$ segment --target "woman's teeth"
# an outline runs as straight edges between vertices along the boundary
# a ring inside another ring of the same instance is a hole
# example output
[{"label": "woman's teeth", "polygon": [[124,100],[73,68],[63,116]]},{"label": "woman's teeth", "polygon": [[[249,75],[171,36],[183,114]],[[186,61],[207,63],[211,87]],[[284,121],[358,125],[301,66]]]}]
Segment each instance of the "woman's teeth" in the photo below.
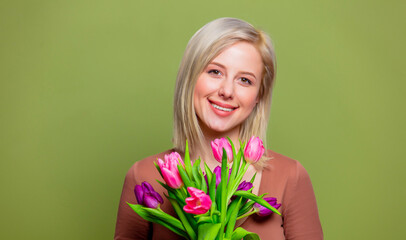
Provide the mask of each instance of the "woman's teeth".
[{"label": "woman's teeth", "polygon": [[229,108],[227,108],[221,107],[213,103],[211,103],[212,106],[217,109],[224,111],[230,112],[234,110],[235,109]]}]

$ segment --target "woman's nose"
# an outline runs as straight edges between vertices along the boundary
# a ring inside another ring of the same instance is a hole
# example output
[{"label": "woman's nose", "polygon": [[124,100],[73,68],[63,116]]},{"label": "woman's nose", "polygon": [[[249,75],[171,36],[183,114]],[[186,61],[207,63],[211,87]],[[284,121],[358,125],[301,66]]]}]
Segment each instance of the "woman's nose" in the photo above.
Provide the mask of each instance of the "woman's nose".
[{"label": "woman's nose", "polygon": [[218,92],[220,97],[222,97],[226,99],[232,99],[234,94],[234,88],[233,81],[230,79],[223,79],[222,83],[221,84]]}]

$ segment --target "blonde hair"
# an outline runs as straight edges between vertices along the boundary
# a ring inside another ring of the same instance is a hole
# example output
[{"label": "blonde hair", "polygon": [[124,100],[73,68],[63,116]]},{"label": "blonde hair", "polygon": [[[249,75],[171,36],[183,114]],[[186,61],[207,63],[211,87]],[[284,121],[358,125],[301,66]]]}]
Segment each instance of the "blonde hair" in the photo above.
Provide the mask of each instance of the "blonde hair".
[{"label": "blonde hair", "polygon": [[[271,99],[272,88],[275,76],[276,59],[271,41],[268,35],[262,31],[255,28],[250,24],[242,20],[233,18],[220,18],[208,23],[196,32],[189,41],[182,59],[178,73],[176,82],[174,98],[174,130],[173,143],[176,150],[183,151],[185,147],[185,143],[187,138],[190,148],[199,148],[206,152],[210,146],[206,146],[204,135],[199,125],[197,117],[195,112],[193,100],[194,90],[198,77],[207,65],[218,55],[227,48],[238,42],[243,41],[249,42],[256,47],[262,58],[264,66],[262,79],[258,97],[259,101],[249,116],[241,125],[239,137],[242,141],[248,141],[251,136],[257,136],[261,138],[266,146],[266,135]],[[259,165],[264,162],[260,161]]]}]

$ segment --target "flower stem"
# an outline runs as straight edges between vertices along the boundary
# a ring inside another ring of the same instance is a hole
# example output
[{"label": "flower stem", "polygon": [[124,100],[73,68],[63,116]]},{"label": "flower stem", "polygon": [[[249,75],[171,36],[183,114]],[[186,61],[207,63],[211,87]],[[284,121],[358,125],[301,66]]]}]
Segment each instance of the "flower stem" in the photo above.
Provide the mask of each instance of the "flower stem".
[{"label": "flower stem", "polygon": [[247,213],[239,217],[238,216],[236,220],[243,219],[241,218],[247,217],[253,214],[258,212],[260,210],[254,210],[252,211]]}]

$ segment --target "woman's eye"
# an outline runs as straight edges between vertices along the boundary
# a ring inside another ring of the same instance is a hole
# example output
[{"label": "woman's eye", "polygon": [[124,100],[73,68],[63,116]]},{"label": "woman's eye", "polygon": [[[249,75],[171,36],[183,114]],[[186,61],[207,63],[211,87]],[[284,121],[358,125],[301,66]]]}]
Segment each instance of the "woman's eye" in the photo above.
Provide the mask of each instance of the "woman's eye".
[{"label": "woman's eye", "polygon": [[221,75],[221,72],[218,70],[212,69],[214,70],[209,70],[208,73],[211,74],[217,75]]},{"label": "woman's eye", "polygon": [[252,84],[251,80],[248,79],[243,77],[243,78],[240,79],[241,82],[245,84],[252,85]]}]

